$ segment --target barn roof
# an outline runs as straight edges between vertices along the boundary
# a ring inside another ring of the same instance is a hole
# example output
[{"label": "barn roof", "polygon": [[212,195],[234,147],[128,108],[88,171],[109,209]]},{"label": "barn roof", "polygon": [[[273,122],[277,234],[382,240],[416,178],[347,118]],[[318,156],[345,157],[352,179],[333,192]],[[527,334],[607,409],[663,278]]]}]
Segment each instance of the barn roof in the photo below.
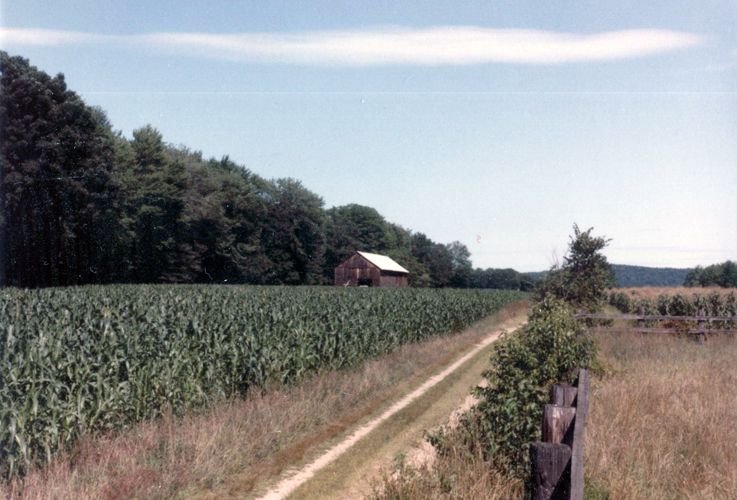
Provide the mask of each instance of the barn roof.
[{"label": "barn roof", "polygon": [[405,273],[409,274],[409,271],[387,256],[359,251],[357,253],[374,265],[383,271],[387,271]]}]

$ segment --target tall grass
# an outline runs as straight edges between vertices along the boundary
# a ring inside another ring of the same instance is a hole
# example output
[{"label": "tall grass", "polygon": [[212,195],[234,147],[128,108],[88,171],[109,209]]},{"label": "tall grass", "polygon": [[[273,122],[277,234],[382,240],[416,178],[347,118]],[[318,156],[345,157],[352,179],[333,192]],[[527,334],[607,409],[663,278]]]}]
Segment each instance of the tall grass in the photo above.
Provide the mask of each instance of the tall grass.
[{"label": "tall grass", "polygon": [[702,499],[718,499],[735,498],[737,491],[737,343],[734,336],[711,337],[704,346],[683,337],[633,334],[601,334],[598,339],[601,357],[609,368],[609,375],[595,380],[592,390],[590,419],[586,431],[586,463],[587,487],[592,498],[631,499],[697,498]]},{"label": "tall grass", "polygon": [[467,444],[456,434],[446,441],[446,450],[429,463],[414,465],[405,460],[402,456],[398,457],[390,471],[386,471],[373,486],[372,500],[423,500],[438,499],[449,500],[453,499],[504,500],[522,498],[524,489],[523,481],[504,472],[483,457],[481,453],[470,453]]}]

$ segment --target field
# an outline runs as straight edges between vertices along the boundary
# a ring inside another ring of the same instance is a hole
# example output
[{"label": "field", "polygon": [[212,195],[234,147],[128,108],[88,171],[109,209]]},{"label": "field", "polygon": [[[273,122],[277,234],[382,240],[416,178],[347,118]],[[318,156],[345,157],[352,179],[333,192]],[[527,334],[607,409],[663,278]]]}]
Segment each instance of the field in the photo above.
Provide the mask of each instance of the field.
[{"label": "field", "polygon": [[642,499],[685,498],[713,499],[732,498],[737,490],[737,425],[737,339],[733,336],[712,336],[703,346],[688,338],[667,335],[598,334],[601,357],[607,370],[605,376],[594,378],[590,417],[586,435],[586,463],[587,487],[592,499]]},{"label": "field", "polygon": [[666,295],[670,296],[678,294],[689,297],[696,295],[708,296],[715,293],[724,296],[734,292],[734,289],[720,287],[716,286],[710,287],[639,287],[617,288],[610,291],[621,292],[626,294],[632,298],[637,298],[653,300],[662,295]]},{"label": "field", "polygon": [[[737,365],[737,337],[732,334],[713,334],[703,343],[684,335],[625,333],[596,329],[590,332],[599,347],[599,359],[594,370],[590,417],[586,433],[586,498],[593,500],[685,498],[719,499],[732,498],[737,490],[737,452],[734,447],[737,437]],[[375,499],[468,498],[522,498],[523,480],[502,474],[480,456],[469,454],[465,443],[456,439],[451,442],[450,451],[428,466],[417,467],[402,460],[376,485]],[[656,289],[643,298],[668,310],[677,305],[691,307],[701,299],[679,300],[666,289]],[[727,306],[734,304],[734,295],[727,291],[708,303],[707,314],[735,315]],[[713,297],[711,290],[701,297]]]},{"label": "field", "polygon": [[[608,303],[623,313],[639,313],[647,315],[680,316],[690,316],[737,317],[737,296],[733,289],[701,288],[645,288],[641,289],[619,289],[611,290],[608,295]],[[719,324],[706,326],[734,327],[734,320]]]},{"label": "field", "polygon": [[48,462],[58,449],[68,449],[82,434],[118,429],[139,421],[168,414],[178,415],[236,395],[288,385],[314,372],[354,366],[364,360],[395,349],[407,343],[458,330],[520,297],[520,293],[446,290],[402,290],[220,286],[113,286],[26,291],[5,289],[0,294],[0,344],[4,347],[0,361],[0,406],[5,424],[0,431],[3,475],[12,476],[35,464]]}]

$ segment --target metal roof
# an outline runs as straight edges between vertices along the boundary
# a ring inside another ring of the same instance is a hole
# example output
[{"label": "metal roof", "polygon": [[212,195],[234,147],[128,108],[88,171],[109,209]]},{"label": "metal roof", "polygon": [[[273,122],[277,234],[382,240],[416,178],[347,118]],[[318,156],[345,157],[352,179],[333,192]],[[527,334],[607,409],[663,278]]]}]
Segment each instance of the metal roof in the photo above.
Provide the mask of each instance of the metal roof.
[{"label": "metal roof", "polygon": [[400,272],[409,274],[409,271],[387,256],[359,251],[357,253],[374,265],[383,271]]}]

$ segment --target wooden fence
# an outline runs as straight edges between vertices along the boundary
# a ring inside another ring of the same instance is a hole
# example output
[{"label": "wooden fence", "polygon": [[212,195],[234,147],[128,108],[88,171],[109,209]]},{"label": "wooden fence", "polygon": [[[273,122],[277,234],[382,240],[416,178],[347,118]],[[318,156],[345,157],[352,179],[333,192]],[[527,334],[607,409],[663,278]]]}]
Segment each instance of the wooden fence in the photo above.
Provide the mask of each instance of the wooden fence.
[{"label": "wooden fence", "polygon": [[544,406],[542,425],[542,441],[530,444],[531,471],[531,498],[535,500],[583,500],[584,490],[584,446],[585,428],[589,404],[589,375],[587,369],[580,369],[576,385],[556,384],[550,388],[550,403]]},{"label": "wooden fence", "polygon": [[[617,321],[625,321],[636,322],[636,326],[625,328],[620,328],[608,326],[599,326],[598,329],[614,332],[663,333],[678,333],[696,336],[700,342],[704,342],[707,335],[724,334],[737,334],[737,316],[709,316],[705,315],[689,316],[646,315],[642,314],[576,314],[575,318],[610,322]],[[661,325],[653,328],[654,323]],[[720,324],[721,328],[716,326]]]}]

